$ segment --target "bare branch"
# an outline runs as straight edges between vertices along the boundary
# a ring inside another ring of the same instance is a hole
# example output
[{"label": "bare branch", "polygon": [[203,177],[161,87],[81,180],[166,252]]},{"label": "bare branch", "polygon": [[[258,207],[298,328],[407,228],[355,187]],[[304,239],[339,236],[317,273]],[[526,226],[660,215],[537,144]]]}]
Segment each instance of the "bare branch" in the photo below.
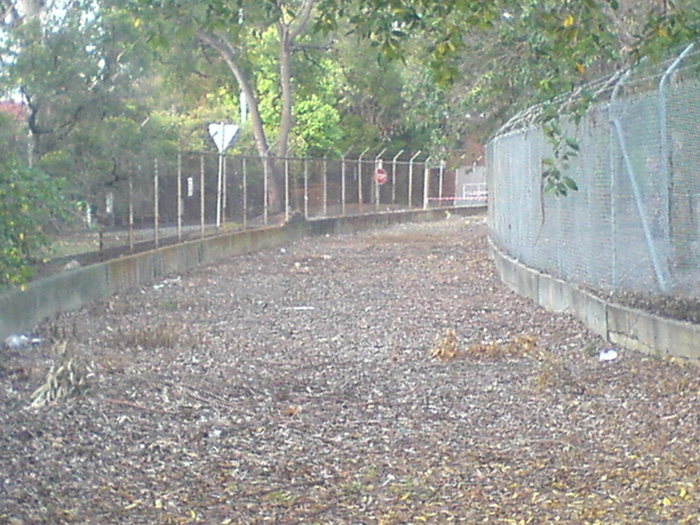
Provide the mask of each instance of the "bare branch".
[{"label": "bare branch", "polygon": [[302,33],[308,24],[308,23],[311,18],[312,10],[317,0],[304,0],[301,7],[300,12],[289,27],[289,33],[290,41],[292,41]]},{"label": "bare branch", "polygon": [[[2,10],[0,16],[0,25],[4,25],[9,26],[13,25],[16,21],[17,13],[14,4],[11,0],[0,0],[0,7]],[[12,15],[13,20],[6,22],[6,19],[11,16]]]}]

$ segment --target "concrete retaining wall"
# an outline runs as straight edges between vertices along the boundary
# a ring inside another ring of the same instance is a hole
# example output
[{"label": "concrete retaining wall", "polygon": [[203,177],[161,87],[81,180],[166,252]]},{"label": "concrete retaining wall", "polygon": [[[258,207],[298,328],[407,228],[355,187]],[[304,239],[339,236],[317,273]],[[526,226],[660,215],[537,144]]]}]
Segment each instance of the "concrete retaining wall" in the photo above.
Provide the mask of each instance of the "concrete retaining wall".
[{"label": "concrete retaining wall", "polygon": [[59,313],[78,309],[93,301],[110,295],[156,282],[168,275],[179,274],[189,270],[230,256],[283,245],[303,236],[353,232],[384,227],[394,224],[429,221],[445,218],[446,214],[454,214],[463,216],[483,214],[486,207],[473,208],[450,208],[396,212],[302,221],[278,227],[225,234],[162,248],[64,272],[32,282],[25,291],[13,290],[0,295],[0,341],[13,333],[19,333],[30,330],[43,320]]},{"label": "concrete retaining wall", "polygon": [[494,244],[490,243],[490,253],[499,274],[504,283],[516,292],[529,298],[551,311],[568,313],[582,320],[590,330],[604,337],[613,344],[655,355],[671,355],[696,360],[700,359],[700,326],[685,322],[659,317],[643,311],[605,302],[601,299],[570,284],[532,269],[511,258],[499,250]]}]

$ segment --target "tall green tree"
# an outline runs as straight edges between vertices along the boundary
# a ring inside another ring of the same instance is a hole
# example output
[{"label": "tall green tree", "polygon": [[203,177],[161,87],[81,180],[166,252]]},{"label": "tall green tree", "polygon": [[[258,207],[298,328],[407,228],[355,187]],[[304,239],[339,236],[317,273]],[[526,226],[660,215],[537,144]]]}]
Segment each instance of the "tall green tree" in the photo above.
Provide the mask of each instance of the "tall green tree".
[{"label": "tall green tree", "polygon": [[319,0],[319,26],[327,30],[336,30],[345,19],[357,34],[371,41],[388,56],[404,59],[414,47],[406,44],[417,38],[423,40],[425,60],[432,68],[439,84],[457,83],[463,87],[474,86],[482,106],[519,107],[554,98],[593,77],[626,65],[645,56],[658,55],[700,36],[700,7],[695,0],[409,0],[391,2],[380,0],[363,0],[352,2],[337,0]]},{"label": "tall green tree", "polygon": [[[177,26],[177,37],[181,39],[195,39],[214,51],[233,77],[245,97],[250,113],[252,131],[259,154],[267,162],[272,178],[270,186],[270,204],[273,209],[280,209],[283,204],[281,175],[276,171],[270,157],[285,157],[289,152],[289,139],[293,124],[293,76],[292,58],[300,38],[312,28],[316,0],[256,0],[185,2],[177,0],[154,1],[133,3],[137,16],[135,23],[144,27],[155,20],[155,36],[160,40],[165,40],[169,31]],[[279,77],[280,116],[276,136],[270,141],[266,132],[260,108],[259,83],[256,66],[251,60],[251,46],[271,28],[276,32],[277,42]]]},{"label": "tall green tree", "polygon": [[[84,201],[99,213],[105,206],[105,197],[111,186],[126,178],[140,156],[157,151],[167,135],[153,110],[150,82],[153,58],[143,36],[133,26],[131,15],[122,9],[119,0],[48,0],[33,2],[25,0],[3,2],[4,14],[0,24],[0,90],[7,98],[26,111],[26,122],[20,127],[4,125],[11,138],[3,144],[0,168],[0,226],[5,266],[0,279],[6,283],[19,282],[29,274],[30,264],[69,215],[57,211],[67,200]],[[22,140],[28,135],[31,141],[30,155]]]},{"label": "tall green tree", "polygon": [[55,0],[37,3],[34,16],[22,15],[27,9],[16,3],[5,32],[2,53],[4,64],[0,76],[4,91],[20,97],[28,109],[28,126],[33,145],[33,164],[52,175],[64,177],[77,198],[86,200],[95,199],[104,193],[103,188],[127,177],[126,161],[157,152],[168,138],[162,122],[152,114],[159,108],[153,103],[159,98],[153,95],[155,56],[147,46],[145,37],[133,26],[131,14],[125,11],[120,0],[73,0],[69,2]]},{"label": "tall green tree", "polygon": [[360,149],[367,147],[378,149],[390,144],[397,150],[407,147],[406,120],[406,109],[402,95],[405,79],[401,76],[405,66],[399,61],[387,59],[376,47],[372,47],[368,41],[360,39],[355,35],[346,35],[348,27],[340,27],[335,35],[337,39],[332,53],[337,65],[339,79],[336,94],[336,103],[341,114],[344,137],[342,150],[346,151],[351,148]]},{"label": "tall green tree", "polygon": [[[300,37],[293,55],[291,67],[294,72],[294,103],[291,108],[292,127],[289,134],[287,153],[293,156],[323,156],[338,151],[337,144],[341,140],[340,117],[337,101],[337,92],[342,80],[339,75],[338,63],[329,51],[332,47],[331,40],[309,34]],[[283,101],[280,95],[280,73],[278,55],[278,34],[276,28],[270,27],[257,42],[250,42],[250,60],[255,64],[257,73],[256,84],[260,113],[267,136],[275,137],[284,113]]]}]

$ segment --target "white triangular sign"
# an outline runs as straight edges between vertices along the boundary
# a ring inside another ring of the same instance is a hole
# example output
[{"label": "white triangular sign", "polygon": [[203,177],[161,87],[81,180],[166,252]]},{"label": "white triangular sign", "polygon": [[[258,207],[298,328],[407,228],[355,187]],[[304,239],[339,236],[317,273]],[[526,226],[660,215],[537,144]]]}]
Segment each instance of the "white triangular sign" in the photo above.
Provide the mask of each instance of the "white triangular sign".
[{"label": "white triangular sign", "polygon": [[210,123],[208,127],[209,133],[218,149],[221,154],[229,147],[239,130],[239,126],[221,122],[219,123]]}]

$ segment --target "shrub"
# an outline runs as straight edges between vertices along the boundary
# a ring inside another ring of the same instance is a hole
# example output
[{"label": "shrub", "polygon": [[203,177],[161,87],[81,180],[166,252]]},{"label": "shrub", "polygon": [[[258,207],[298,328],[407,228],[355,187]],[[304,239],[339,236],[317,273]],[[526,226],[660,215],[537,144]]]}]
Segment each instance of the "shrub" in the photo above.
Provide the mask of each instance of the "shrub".
[{"label": "shrub", "polygon": [[65,203],[60,190],[60,182],[40,170],[32,169],[21,163],[16,155],[6,152],[0,159],[0,287],[11,285],[24,285],[34,274],[33,266],[49,245],[50,239],[46,232],[52,224],[67,217]]}]

